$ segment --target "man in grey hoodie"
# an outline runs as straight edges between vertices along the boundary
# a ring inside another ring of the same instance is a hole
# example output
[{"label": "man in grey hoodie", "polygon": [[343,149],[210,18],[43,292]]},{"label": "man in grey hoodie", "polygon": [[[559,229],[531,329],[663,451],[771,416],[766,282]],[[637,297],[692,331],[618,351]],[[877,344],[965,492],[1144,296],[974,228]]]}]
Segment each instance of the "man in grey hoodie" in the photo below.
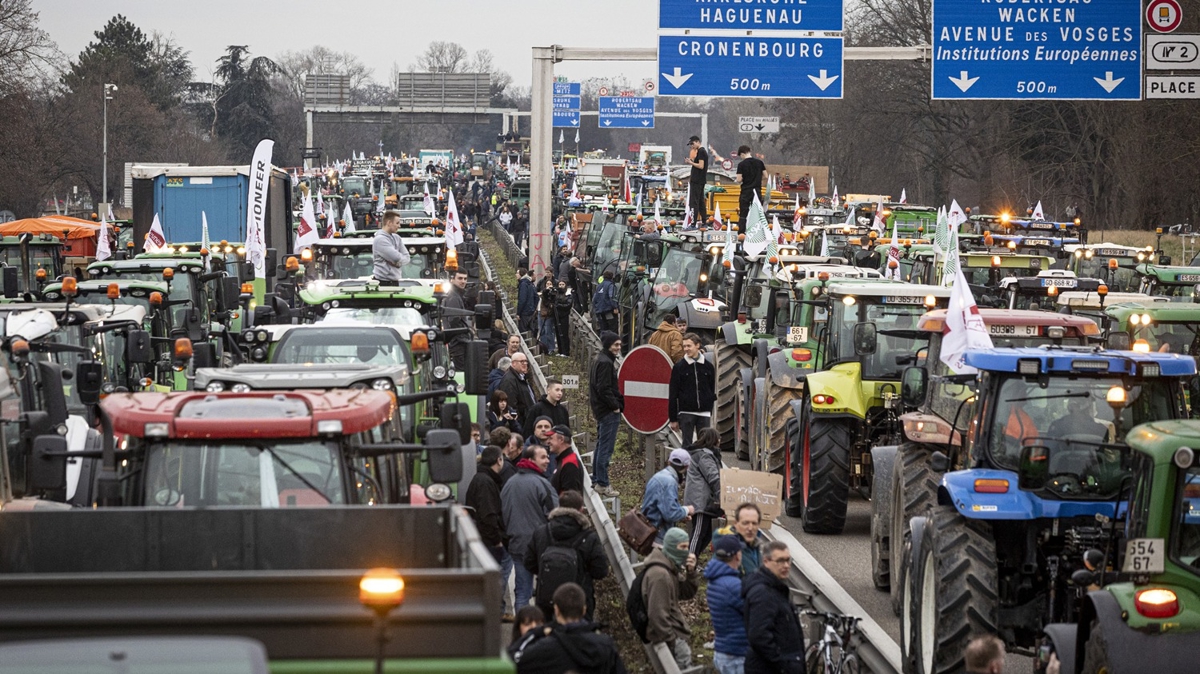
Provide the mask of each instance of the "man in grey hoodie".
[{"label": "man in grey hoodie", "polygon": [[385,285],[395,285],[403,278],[402,267],[410,262],[411,257],[401,238],[396,233],[400,226],[400,214],[395,211],[388,211],[383,216],[380,227],[373,238],[372,245],[374,268],[373,274],[375,279]]},{"label": "man in grey hoodie", "polygon": [[509,540],[508,551],[516,563],[515,590],[517,611],[528,604],[533,592],[533,574],[528,571],[523,563],[532,541],[534,532],[546,524],[550,513],[558,506],[558,498],[545,474],[549,461],[547,449],[539,445],[529,445],[517,465],[517,474],[506,481],[500,495],[503,517]]}]

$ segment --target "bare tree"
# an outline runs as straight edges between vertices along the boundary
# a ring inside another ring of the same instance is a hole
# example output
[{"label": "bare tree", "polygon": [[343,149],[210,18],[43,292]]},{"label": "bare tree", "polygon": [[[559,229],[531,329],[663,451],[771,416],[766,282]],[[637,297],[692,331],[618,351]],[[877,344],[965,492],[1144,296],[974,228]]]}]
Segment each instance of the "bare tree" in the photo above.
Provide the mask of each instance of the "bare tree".
[{"label": "bare tree", "polygon": [[470,62],[467,50],[457,43],[445,41],[435,41],[430,43],[425,52],[421,54],[409,69],[412,72],[441,72],[450,73],[467,72],[467,66]]},{"label": "bare tree", "polygon": [[39,14],[32,10],[32,0],[4,0],[0,5],[0,91],[7,93],[27,85],[49,73],[58,59],[57,47],[45,32],[38,27]]},{"label": "bare tree", "polygon": [[372,79],[373,69],[369,68],[355,55],[348,52],[338,52],[322,46],[315,46],[303,51],[285,52],[274,60],[280,69],[280,73],[291,93],[299,99],[303,99],[304,87],[304,76],[310,73],[349,75],[351,94],[373,83]]}]

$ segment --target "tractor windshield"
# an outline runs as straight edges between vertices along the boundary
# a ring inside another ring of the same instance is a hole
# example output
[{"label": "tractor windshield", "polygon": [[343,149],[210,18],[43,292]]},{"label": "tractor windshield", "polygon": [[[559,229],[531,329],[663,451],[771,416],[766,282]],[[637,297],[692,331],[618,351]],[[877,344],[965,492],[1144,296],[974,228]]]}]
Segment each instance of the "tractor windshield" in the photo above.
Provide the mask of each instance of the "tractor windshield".
[{"label": "tractor windshield", "polygon": [[[830,327],[836,332],[831,344],[835,354],[831,361],[855,359],[853,338],[854,326],[858,323],[872,323],[877,327],[877,346],[875,352],[862,357],[862,379],[867,380],[898,380],[904,368],[915,362],[915,353],[923,344],[924,340],[918,340],[912,332],[915,328],[917,321],[927,310],[923,303],[924,296],[899,296],[895,297],[873,297],[847,298],[835,303],[835,318]],[[853,304],[847,304],[845,299],[854,299]]]},{"label": "tractor windshield", "polygon": [[1115,269],[1109,270],[1108,259],[1116,259],[1119,265],[1134,265],[1138,262],[1134,258],[1126,257],[1111,258],[1092,255],[1091,257],[1084,256],[1076,260],[1076,275],[1081,278],[1098,278],[1106,280],[1110,292],[1136,292],[1139,282],[1135,269],[1124,266],[1119,266]]},{"label": "tractor windshield", "polygon": [[331,247],[318,249],[315,264],[316,277],[327,279],[354,279],[372,276],[374,268],[373,255],[370,248]]},{"label": "tractor windshield", "polygon": [[1176,492],[1178,496],[1175,510],[1176,524],[1171,543],[1171,556],[1193,574],[1200,575],[1200,466],[1194,464],[1189,469],[1180,471],[1180,482]]},{"label": "tractor windshield", "polygon": [[318,322],[323,324],[332,323],[364,323],[374,325],[384,325],[397,328],[406,339],[413,328],[431,324],[418,309],[409,307],[383,306],[374,307],[337,307],[329,309]]},{"label": "tractor windshield", "polygon": [[1190,282],[1182,284],[1176,283],[1167,283],[1160,281],[1148,283],[1143,279],[1143,292],[1154,296],[1167,297],[1172,302],[1191,302],[1195,293],[1195,283]]},{"label": "tractor windshield", "polygon": [[654,279],[653,288],[655,311],[646,325],[657,326],[664,315],[674,312],[677,306],[698,295],[701,276],[704,272],[704,260],[700,254],[686,251],[680,248],[670,248]]},{"label": "tractor windshield", "polygon": [[629,228],[616,221],[609,221],[604,224],[594,251],[592,268],[594,276],[612,271],[610,267],[620,256],[623,235]]},{"label": "tractor windshield", "polygon": [[1134,337],[1147,340],[1151,350],[1161,352],[1194,355],[1200,354],[1200,342],[1197,338],[1197,333],[1200,328],[1200,322],[1152,322],[1148,327],[1141,327],[1135,330]]},{"label": "tractor windshield", "polygon": [[345,502],[342,469],[336,443],[315,441],[256,443],[210,443],[202,441],[174,440],[150,445],[146,451],[145,471],[142,479],[144,503],[151,506],[185,507],[194,506],[254,506],[271,508],[323,506]]},{"label": "tractor windshield", "polygon": [[987,437],[988,449],[992,462],[999,467],[1016,470],[1022,445],[1035,438],[1050,438],[1095,443],[1121,442],[1125,431],[1141,423],[1179,417],[1175,407],[1174,379],[1149,379],[1138,382],[1125,392],[1127,402],[1122,411],[1119,428],[1114,421],[1114,412],[1105,399],[1113,387],[1124,388],[1126,382],[1117,377],[1056,376],[1046,378],[1011,376],[1001,382],[996,396],[990,432]]},{"label": "tractor windshield", "polygon": [[357,329],[348,327],[323,329],[295,329],[285,333],[273,353],[272,362],[292,364],[352,364],[363,363],[379,365],[406,365],[405,350],[395,333],[386,329]]}]

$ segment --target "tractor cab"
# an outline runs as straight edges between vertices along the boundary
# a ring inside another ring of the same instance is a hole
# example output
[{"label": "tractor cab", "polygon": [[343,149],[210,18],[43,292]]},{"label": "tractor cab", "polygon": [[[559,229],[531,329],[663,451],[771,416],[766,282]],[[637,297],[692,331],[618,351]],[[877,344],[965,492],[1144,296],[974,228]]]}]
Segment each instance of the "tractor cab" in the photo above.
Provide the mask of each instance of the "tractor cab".
[{"label": "tractor cab", "polygon": [[1020,278],[1009,277],[1002,280],[1000,286],[1003,295],[1001,299],[1003,305],[1010,309],[1055,310],[1058,295],[1065,290],[1089,293],[1096,293],[1103,284],[1099,279],[1089,278],[1078,278],[1070,270],[1053,269],[1040,271],[1037,276]]},{"label": "tractor cab", "polygon": [[1136,266],[1153,260],[1154,254],[1153,247],[1139,248],[1108,243],[1097,244],[1070,244],[1063,247],[1064,252],[1069,255],[1067,268],[1075,272],[1077,276],[1102,279],[1112,292],[1137,292],[1139,285],[1139,278],[1136,272]]},{"label": "tractor cab", "polygon": [[1167,297],[1173,302],[1197,302],[1196,288],[1200,283],[1200,267],[1192,267],[1161,265],[1144,263],[1135,266],[1135,272],[1140,281],[1138,291],[1147,295]]},{"label": "tractor cab", "polygon": [[1108,321],[1106,326],[1109,340],[1137,351],[1184,354],[1195,357],[1200,355],[1200,305],[1172,302],[1110,304],[1105,310]]}]

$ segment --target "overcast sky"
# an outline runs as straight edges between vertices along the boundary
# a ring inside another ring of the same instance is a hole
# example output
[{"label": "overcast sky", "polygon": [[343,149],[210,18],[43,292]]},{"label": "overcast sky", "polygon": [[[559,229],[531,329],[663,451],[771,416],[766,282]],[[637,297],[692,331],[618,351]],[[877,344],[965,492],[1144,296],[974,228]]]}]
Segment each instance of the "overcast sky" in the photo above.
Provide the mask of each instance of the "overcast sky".
[{"label": "overcast sky", "polygon": [[[531,84],[531,47],[556,44],[567,46],[656,47],[656,3],[652,0],[462,0],[349,2],[324,0],[288,0],[279,3],[260,0],[205,0],[193,3],[174,0],[34,0],[33,6],[40,14],[40,25],[70,59],[74,59],[108,20],[119,12],[148,34],[157,31],[170,36],[188,52],[198,80],[209,80],[216,60],[230,44],[248,45],[253,54],[274,57],[285,51],[296,51],[319,45],[355,54],[372,69],[375,81],[385,84],[394,62],[404,71],[432,40],[455,41],[471,51],[485,47],[493,52],[498,66],[512,75],[517,86]],[[637,81],[654,76],[653,62],[579,63],[558,63],[555,73],[575,79],[621,75]]]}]

